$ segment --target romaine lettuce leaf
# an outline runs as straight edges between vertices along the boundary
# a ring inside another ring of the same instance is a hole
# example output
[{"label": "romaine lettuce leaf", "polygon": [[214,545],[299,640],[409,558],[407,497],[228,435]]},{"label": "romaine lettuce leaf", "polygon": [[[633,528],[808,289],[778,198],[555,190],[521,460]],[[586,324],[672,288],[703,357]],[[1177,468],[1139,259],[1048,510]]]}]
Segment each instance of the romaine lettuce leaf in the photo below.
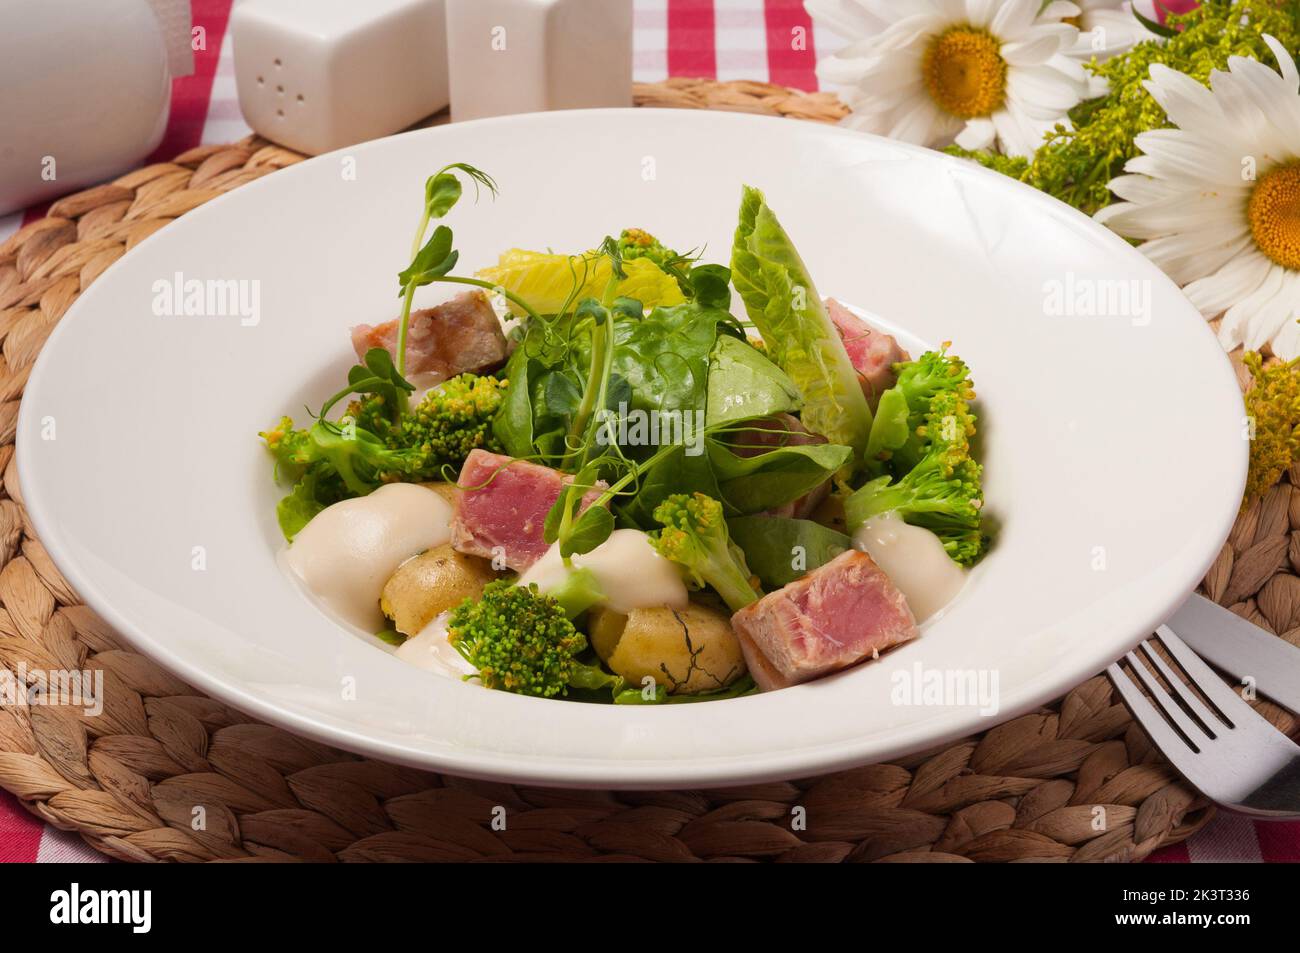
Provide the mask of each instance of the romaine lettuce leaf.
[{"label": "romaine lettuce leaf", "polygon": [[855,370],[801,258],[759,189],[744,187],[731,261],[732,281],[744,301],[748,315],[761,334],[771,357],[792,379],[803,397],[801,418],[805,426],[836,444],[853,446],[858,459],[866,447],[873,419]]}]

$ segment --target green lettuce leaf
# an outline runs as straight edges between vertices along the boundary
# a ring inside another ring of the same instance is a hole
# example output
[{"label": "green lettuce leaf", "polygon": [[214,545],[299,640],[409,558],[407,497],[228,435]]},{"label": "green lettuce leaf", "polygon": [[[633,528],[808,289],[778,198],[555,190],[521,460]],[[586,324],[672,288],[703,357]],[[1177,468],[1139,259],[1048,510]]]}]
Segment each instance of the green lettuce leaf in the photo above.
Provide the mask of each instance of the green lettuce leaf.
[{"label": "green lettuce leaf", "polygon": [[747,565],[760,579],[765,587],[774,589],[782,587],[830,561],[853,546],[850,537],[811,520],[756,515],[732,518],[727,521],[732,541],[744,551]]},{"label": "green lettuce leaf", "polygon": [[820,485],[849,463],[853,456],[852,448],[844,445],[826,444],[795,445],[777,448],[755,456],[739,456],[718,442],[709,439],[707,446],[709,460],[723,500],[733,513],[752,514],[775,508],[797,499]]},{"label": "green lettuce leaf", "polygon": [[[728,312],[691,301],[673,306],[655,308],[643,317],[621,308],[612,311],[615,343],[606,406],[609,411],[679,411],[688,415],[694,433],[695,411],[704,412],[707,405],[710,356],[723,326],[731,326],[734,320]],[[494,422],[494,433],[511,456],[531,458],[550,466],[557,466],[566,454],[565,439],[580,403],[591,360],[591,336],[580,315],[567,315],[546,328],[532,325],[512,356],[505,372],[511,384],[506,401]],[[628,458],[645,459],[659,448],[639,443],[623,447]]]},{"label": "green lettuce leaf", "polygon": [[721,335],[718,339],[710,357],[706,422],[709,428],[738,421],[798,411],[801,402],[799,390],[785,373],[759,351],[748,343],[730,335]]},{"label": "green lettuce leaf", "polygon": [[292,542],[294,538],[326,505],[318,499],[318,483],[319,477],[317,471],[309,468],[294,486],[290,493],[282,498],[277,505],[276,512],[280,528],[287,541]]},{"label": "green lettuce leaf", "polygon": [[758,329],[773,360],[790,376],[804,398],[801,418],[805,426],[836,444],[852,446],[859,457],[866,448],[873,418],[852,363],[800,256],[759,190],[745,186],[734,243],[731,264],[733,283],[744,301],[749,318]]}]

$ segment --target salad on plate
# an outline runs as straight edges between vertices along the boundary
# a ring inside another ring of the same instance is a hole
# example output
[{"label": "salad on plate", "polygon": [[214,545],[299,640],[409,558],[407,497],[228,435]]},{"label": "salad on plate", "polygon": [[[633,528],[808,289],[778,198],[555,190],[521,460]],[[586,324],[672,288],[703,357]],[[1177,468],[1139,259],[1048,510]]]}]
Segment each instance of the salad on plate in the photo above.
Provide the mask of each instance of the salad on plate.
[{"label": "salad on plate", "polygon": [[[705,263],[698,252],[679,253],[634,227],[576,254],[511,249],[472,276],[460,275],[453,231],[444,222],[467,187],[495,195],[496,181],[467,163],[455,163],[428,178],[409,265],[397,275],[402,308],[396,320],[351,329],[358,361],[342,386],[299,425],[287,416],[261,435],[287,492],[276,506],[286,570],[328,614],[409,663],[491,689],[550,699],[645,705],[717,700],[809,682],[869,661],[912,638],[955,597],[991,543],[984,517],[971,372],[946,344],[914,358],[851,307],[820,297],[807,267],[760,190],[744,187],[729,265]],[[437,307],[414,309],[416,290],[437,282],[465,289]]]}]

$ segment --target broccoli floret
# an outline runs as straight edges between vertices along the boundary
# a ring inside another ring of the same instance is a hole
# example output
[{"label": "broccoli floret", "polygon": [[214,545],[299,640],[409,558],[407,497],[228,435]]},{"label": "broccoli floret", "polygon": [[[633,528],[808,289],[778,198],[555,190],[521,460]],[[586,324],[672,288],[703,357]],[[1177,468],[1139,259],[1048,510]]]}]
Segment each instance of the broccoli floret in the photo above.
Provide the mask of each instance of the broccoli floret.
[{"label": "broccoli floret", "polygon": [[579,567],[568,570],[560,584],[546,590],[544,594],[558,603],[568,618],[574,619],[592,607],[606,601],[606,595],[594,573],[588,568]]},{"label": "broccoli floret", "polygon": [[260,434],[275,458],[278,476],[295,481],[293,489],[277,505],[277,516],[282,532],[289,541],[318,513],[327,506],[344,499],[366,495],[384,483],[402,480],[416,465],[416,456],[409,451],[390,449],[372,434],[346,419],[337,423],[319,420],[305,430],[295,430],[291,419],[285,416],[274,429]]},{"label": "broccoli floret", "polygon": [[926,353],[918,361],[896,364],[897,384],[882,395],[868,447],[867,471],[877,476],[848,497],[845,503],[846,522],[854,530],[871,517],[895,510],[906,522],[932,530],[941,539],[949,556],[962,565],[974,564],[988,548],[988,538],[981,532],[982,468],[971,456],[971,442],[978,422],[968,403],[975,396],[967,365],[944,349]]},{"label": "broccoli floret", "polygon": [[622,230],[617,244],[618,252],[623,261],[646,257],[665,271],[669,271],[670,264],[680,261],[680,256],[674,251],[666,247],[655,237],[642,229],[633,228]]},{"label": "broccoli floret", "polygon": [[988,549],[990,539],[981,530],[958,527],[947,527],[927,527],[938,536],[949,558],[960,565],[968,567],[979,561]]},{"label": "broccoli floret", "polygon": [[731,542],[721,502],[698,491],[692,495],[678,494],[667,497],[654,509],[653,517],[665,527],[650,538],[661,555],[678,564],[686,578],[698,587],[710,585],[735,613],[763,596],[754,584],[742,550]]},{"label": "broccoli floret", "polygon": [[547,698],[566,694],[575,680],[579,687],[587,687],[590,667],[579,662],[578,657],[587,647],[586,637],[574,627],[562,606],[552,597],[541,594],[535,584],[524,588],[507,579],[488,583],[478,600],[468,599],[453,611],[448,627],[450,642],[465,659],[478,670],[477,678],[488,688]]},{"label": "broccoli floret", "polygon": [[980,466],[968,457],[953,465],[944,447],[936,445],[935,449],[913,468],[897,480],[887,475],[872,480],[851,494],[845,501],[845,517],[847,525],[854,530],[873,517],[891,512],[896,513],[908,523],[929,529],[939,537],[950,557],[962,565],[969,565],[978,560],[987,547],[987,541],[980,532],[981,510],[983,503]]},{"label": "broccoli floret", "polygon": [[956,468],[949,467],[940,454],[929,455],[897,481],[887,475],[870,481],[851,495],[846,502],[846,523],[855,528],[874,516],[894,511],[910,522],[912,517],[931,516],[965,526],[977,527],[982,503],[978,480],[979,466],[968,460]]},{"label": "broccoli floret", "polygon": [[[683,295],[687,298],[698,298],[698,290],[692,275],[703,276],[713,265],[695,272],[694,263],[697,259],[692,253],[684,255],[663,245],[661,241],[643,229],[631,228],[622,231],[616,245],[615,253],[623,262],[643,258],[652,262],[662,271],[675,279]],[[725,290],[727,279],[723,278],[722,285]]]},{"label": "broccoli floret", "polygon": [[459,471],[470,451],[480,448],[496,452],[500,449],[490,425],[504,398],[507,382],[494,377],[465,374],[450,379],[428,393],[418,405],[394,424],[381,397],[370,395],[349,405],[349,412],[359,427],[375,435],[390,449],[411,454],[402,478],[414,482],[443,479],[449,471]]},{"label": "broccoli floret", "polygon": [[338,421],[318,420],[307,429],[294,429],[293,420],[284,416],[274,428],[260,434],[276,460],[278,475],[297,482],[292,492],[282,500],[277,510],[282,530],[289,541],[322,508],[340,500],[367,494],[386,482],[420,482],[443,479],[449,470],[458,471],[473,448],[499,449],[490,429],[492,419],[503,400],[506,381],[468,374],[451,379],[429,393],[419,405],[393,422],[388,402],[380,395],[367,395],[349,405],[349,413]]},{"label": "broccoli floret", "polygon": [[400,480],[415,468],[417,457],[411,450],[391,448],[370,432],[345,418],[338,422],[318,420],[307,430],[293,430],[290,418],[284,418],[275,430],[261,434],[275,456],[283,474],[293,478],[313,474],[318,480],[336,474],[350,496],[366,495],[383,483]]},{"label": "broccoli floret", "polygon": [[884,455],[889,469],[896,475],[901,475],[919,463],[929,452],[937,434],[951,447],[950,457],[953,464],[969,454],[969,438],[975,433],[975,418],[968,405],[975,396],[967,365],[956,356],[947,354],[946,348],[928,352],[916,361],[896,364],[897,380],[894,390],[901,394],[907,405],[907,437],[900,446],[890,448]]}]

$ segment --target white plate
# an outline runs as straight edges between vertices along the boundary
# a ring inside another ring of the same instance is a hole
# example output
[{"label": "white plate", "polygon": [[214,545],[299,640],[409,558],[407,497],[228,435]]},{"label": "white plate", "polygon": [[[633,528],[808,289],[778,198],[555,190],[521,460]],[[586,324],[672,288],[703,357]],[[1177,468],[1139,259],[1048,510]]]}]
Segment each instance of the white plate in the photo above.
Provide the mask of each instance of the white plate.
[{"label": "white plate", "polygon": [[[82,295],[51,337],[28,383],[16,435],[25,500],[40,537],[71,583],[130,643],[212,696],[289,730],[368,755],[459,774],[555,784],[630,787],[709,785],[805,775],[888,758],[982,730],[1060,695],[1119,655],[1168,614],[1202,576],[1228,532],[1243,485],[1246,457],[1241,401],[1228,363],[1202,319],[1161,272],[1110,232],[1042,194],[957,159],[840,129],[733,114],[616,110],[512,117],[414,132],[304,162],[208,203],[139,245]],[[949,341],[972,366],[982,410],[988,510],[1002,522],[996,545],[955,606],[917,641],[849,673],[785,691],[708,704],[654,708],[581,705],[490,692],[410,668],[327,621],[276,569],[275,487],[256,431],[332,391],[349,363],[347,327],[396,315],[396,272],[405,265],[426,174],[453,160],[474,163],[500,180],[499,200],[465,201],[451,216],[465,274],[512,246],[579,250],[626,226],[644,227],[678,248],[708,242],[708,260],[727,261],[742,181],[762,187],[812,270],[819,291],[865,307],[925,342]],[[153,283],[175,277],[260,281],[260,322],[245,326],[238,317],[157,317]],[[1099,282],[1133,281],[1150,296],[1144,316],[1051,316],[1053,288],[1096,289]],[[919,673],[925,679],[974,673],[997,678],[996,714],[950,695],[937,704],[905,704],[901,689]]]}]

